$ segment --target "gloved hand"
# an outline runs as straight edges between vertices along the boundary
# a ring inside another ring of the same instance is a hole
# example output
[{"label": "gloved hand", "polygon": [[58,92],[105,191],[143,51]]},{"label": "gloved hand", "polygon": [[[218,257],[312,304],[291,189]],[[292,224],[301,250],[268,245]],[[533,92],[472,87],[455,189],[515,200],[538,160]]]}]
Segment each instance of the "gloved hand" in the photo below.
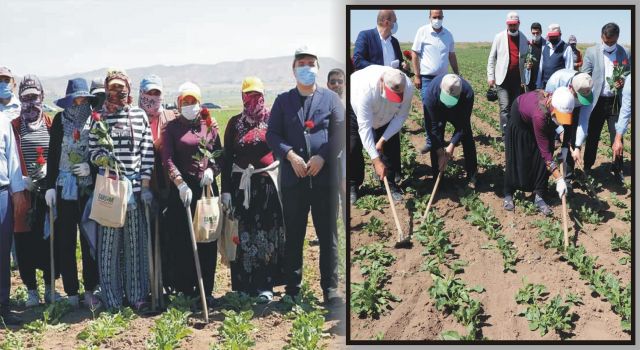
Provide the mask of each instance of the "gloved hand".
[{"label": "gloved hand", "polygon": [[36,188],[36,184],[31,177],[27,176],[23,176],[23,180],[25,187],[29,192],[33,192]]},{"label": "gloved hand", "polygon": [[190,204],[192,199],[192,192],[191,190],[185,182],[182,182],[178,187],[180,198],[183,202],[183,203],[187,208]]},{"label": "gloved hand", "polygon": [[231,197],[230,193],[222,193],[222,198],[221,196],[222,203],[225,208],[231,208]]},{"label": "gloved hand", "polygon": [[213,178],[213,173],[212,169],[208,168],[204,171],[200,184],[201,187],[207,186],[212,184],[213,182],[214,176]]},{"label": "gloved hand", "polygon": [[560,198],[562,198],[563,195],[566,194],[567,190],[566,182],[565,182],[564,178],[561,178],[556,181],[556,191],[557,191]]},{"label": "gloved hand", "polygon": [[153,199],[153,195],[151,189],[148,187],[142,187],[141,192],[141,199],[144,204],[150,206],[152,203]]},{"label": "gloved hand", "polygon": [[396,59],[396,60],[391,61],[390,65],[391,65],[392,68],[398,69],[400,64],[400,61]]},{"label": "gloved hand", "polygon": [[90,174],[90,168],[88,163],[84,162],[85,163],[79,163],[74,165],[72,169],[74,175],[79,176],[89,176]]},{"label": "gloved hand", "polygon": [[52,188],[52,189],[47,190],[45,194],[45,198],[46,204],[50,207],[55,206],[56,204],[56,190]]}]

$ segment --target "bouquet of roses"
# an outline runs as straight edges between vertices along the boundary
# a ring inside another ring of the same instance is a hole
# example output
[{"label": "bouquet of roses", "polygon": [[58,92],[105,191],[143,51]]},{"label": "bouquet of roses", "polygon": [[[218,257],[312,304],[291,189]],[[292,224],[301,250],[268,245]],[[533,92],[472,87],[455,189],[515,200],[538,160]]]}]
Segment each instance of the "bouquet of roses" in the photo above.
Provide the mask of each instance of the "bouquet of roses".
[{"label": "bouquet of roses", "polygon": [[621,64],[616,60],[613,61],[613,72],[611,77],[607,77],[606,80],[609,85],[610,90],[614,93],[614,101],[612,111],[612,113],[617,114],[618,110],[618,100],[619,90],[616,86],[616,82],[617,83],[623,84],[625,77],[631,72],[627,69],[628,65],[628,60],[624,59]]},{"label": "bouquet of roses", "polygon": [[223,152],[222,150],[210,151],[210,148],[213,148],[213,139],[207,140],[209,135],[213,132],[214,127],[214,122],[212,117],[208,109],[203,107],[200,113],[201,118],[206,121],[205,122],[207,129],[205,136],[200,138],[198,147],[198,151],[192,158],[200,162],[203,159],[208,159],[210,162],[215,163],[215,158],[220,156]]},{"label": "bouquet of roses", "polygon": [[410,78],[412,78],[415,74],[411,72],[412,60],[412,54],[411,50],[404,50],[403,53],[403,57],[404,57],[403,61],[406,65],[406,69],[402,68],[402,66],[401,65],[401,70]]},{"label": "bouquet of roses", "polygon": [[105,167],[116,168],[116,164],[115,160],[111,155],[114,149],[113,140],[110,135],[110,129],[106,121],[102,120],[100,114],[94,111],[91,116],[94,122],[94,126],[91,128],[90,133],[97,136],[97,141],[98,145],[104,147],[108,154],[100,157],[93,162],[98,166]]}]

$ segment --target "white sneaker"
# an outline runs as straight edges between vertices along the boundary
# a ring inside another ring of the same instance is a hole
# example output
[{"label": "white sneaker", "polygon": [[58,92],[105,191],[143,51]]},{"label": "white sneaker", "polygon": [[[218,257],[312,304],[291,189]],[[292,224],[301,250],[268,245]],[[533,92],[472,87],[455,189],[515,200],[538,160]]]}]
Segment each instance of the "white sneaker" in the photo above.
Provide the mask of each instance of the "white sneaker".
[{"label": "white sneaker", "polygon": [[[51,304],[51,291],[50,287],[45,286],[45,293],[44,297],[45,303]],[[54,293],[54,302],[60,301],[62,298],[62,297],[57,291],[55,292]]]},{"label": "white sneaker", "polygon": [[101,307],[101,303],[99,299],[94,293],[89,291],[85,291],[83,304],[89,309],[93,309],[93,310],[97,309]]},{"label": "white sneaker", "polygon": [[68,296],[68,301],[71,306],[76,309],[79,308],[79,299],[78,295],[73,295],[75,296]]},{"label": "white sneaker", "polygon": [[25,301],[25,306],[29,308],[37,306],[40,304],[40,300],[39,295],[37,290],[28,290],[27,299],[26,303]]}]

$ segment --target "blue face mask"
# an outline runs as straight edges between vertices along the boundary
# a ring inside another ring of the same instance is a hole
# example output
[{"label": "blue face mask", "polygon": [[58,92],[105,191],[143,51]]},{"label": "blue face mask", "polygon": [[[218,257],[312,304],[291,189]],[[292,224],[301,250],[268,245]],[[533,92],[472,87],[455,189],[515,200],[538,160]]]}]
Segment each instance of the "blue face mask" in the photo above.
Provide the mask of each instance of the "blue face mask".
[{"label": "blue face mask", "polygon": [[10,83],[2,82],[0,82],[0,98],[7,99],[12,97],[12,91]]},{"label": "blue face mask", "polygon": [[303,85],[312,85],[315,83],[318,72],[318,67],[302,66],[300,67],[296,67],[295,70],[296,79]]}]

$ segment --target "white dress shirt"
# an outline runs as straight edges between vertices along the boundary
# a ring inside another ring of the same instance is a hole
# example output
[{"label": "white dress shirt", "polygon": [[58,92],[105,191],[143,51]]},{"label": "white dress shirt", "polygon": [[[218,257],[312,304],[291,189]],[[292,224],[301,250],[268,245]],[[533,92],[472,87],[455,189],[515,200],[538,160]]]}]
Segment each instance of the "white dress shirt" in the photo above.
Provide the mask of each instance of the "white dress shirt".
[{"label": "white dress shirt", "polygon": [[444,26],[440,32],[436,32],[430,24],[418,28],[413,44],[412,50],[420,55],[420,75],[438,75],[447,73],[449,64],[449,53],[455,53],[455,46],[453,36]]},{"label": "white dress shirt", "polygon": [[382,49],[384,66],[391,66],[391,62],[395,59],[395,55],[392,43],[392,37],[393,36],[389,35],[386,40],[384,39],[380,33],[379,34]]},{"label": "white dress shirt", "polygon": [[373,130],[389,124],[382,137],[387,141],[401,130],[402,126],[407,118],[410,110],[413,93],[413,85],[410,79],[406,76],[406,85],[404,91],[402,103],[391,103],[383,95],[383,89],[380,82],[384,72],[394,68],[377,65],[372,65],[357,71],[351,75],[351,94],[350,101],[353,111],[357,117],[358,131],[364,148],[372,159],[378,158],[379,154],[377,150]]},{"label": "white dress shirt", "polygon": [[613,92],[612,92],[608,83],[606,79],[612,77],[613,73],[613,67],[614,69],[613,61],[616,60],[617,51],[617,47],[610,53],[604,50],[602,51],[603,53],[604,73],[604,83],[602,91],[600,96],[606,96],[610,97],[613,96]]}]

